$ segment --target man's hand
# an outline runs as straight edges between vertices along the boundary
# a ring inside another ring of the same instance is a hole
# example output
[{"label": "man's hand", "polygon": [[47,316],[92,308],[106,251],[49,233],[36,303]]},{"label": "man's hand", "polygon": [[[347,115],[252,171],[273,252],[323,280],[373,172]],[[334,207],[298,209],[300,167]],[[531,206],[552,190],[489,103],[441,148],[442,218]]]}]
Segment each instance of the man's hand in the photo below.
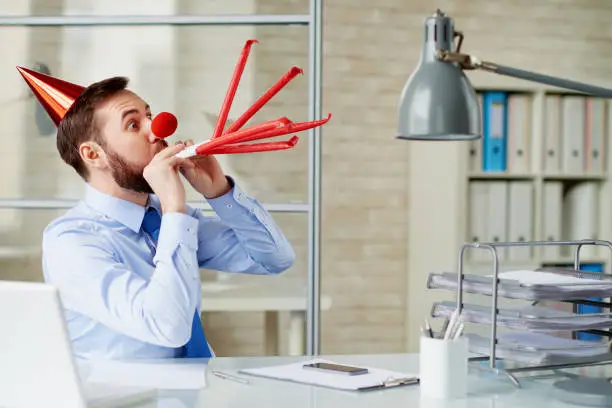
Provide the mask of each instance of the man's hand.
[{"label": "man's hand", "polygon": [[[184,168],[182,172],[186,179],[192,185],[194,189],[207,198],[216,198],[228,192],[231,187],[224,173],[215,157],[210,155],[198,155],[187,159],[194,165],[189,168]],[[193,145],[193,141],[189,140],[184,144],[187,146]]]},{"label": "man's hand", "polygon": [[162,213],[175,212],[179,212],[186,213],[186,196],[183,184],[178,173],[179,170],[192,169],[195,164],[187,159],[176,157],[177,154],[187,146],[183,143],[179,143],[168,147],[156,154],[149,164],[143,169],[143,176],[159,199],[162,206]]}]

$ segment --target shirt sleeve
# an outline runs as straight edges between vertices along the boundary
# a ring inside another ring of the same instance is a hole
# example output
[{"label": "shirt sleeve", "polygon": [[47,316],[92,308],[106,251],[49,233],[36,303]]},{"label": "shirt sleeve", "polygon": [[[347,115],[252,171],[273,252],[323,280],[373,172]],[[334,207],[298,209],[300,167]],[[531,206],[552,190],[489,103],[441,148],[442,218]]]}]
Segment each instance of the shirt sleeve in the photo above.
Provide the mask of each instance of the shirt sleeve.
[{"label": "shirt sleeve", "polygon": [[198,261],[200,266],[204,268],[221,271],[257,274],[278,274],[292,266],[295,260],[295,254],[293,248],[272,217],[257,200],[249,197],[230,179],[232,186],[230,191],[222,196],[207,200],[217,216],[206,216],[196,209],[190,209],[190,214],[199,219],[198,240]]},{"label": "shirt sleeve", "polygon": [[184,214],[174,213],[163,215],[156,255],[153,260],[155,269],[151,279],[147,280],[128,268],[121,260],[107,236],[103,233],[75,228],[47,231],[43,239],[43,263],[46,280],[58,288],[65,307],[87,316],[117,331],[145,342],[167,347],[180,347],[188,341],[191,335],[192,320],[201,295],[201,286],[196,254],[197,248],[197,219]]}]

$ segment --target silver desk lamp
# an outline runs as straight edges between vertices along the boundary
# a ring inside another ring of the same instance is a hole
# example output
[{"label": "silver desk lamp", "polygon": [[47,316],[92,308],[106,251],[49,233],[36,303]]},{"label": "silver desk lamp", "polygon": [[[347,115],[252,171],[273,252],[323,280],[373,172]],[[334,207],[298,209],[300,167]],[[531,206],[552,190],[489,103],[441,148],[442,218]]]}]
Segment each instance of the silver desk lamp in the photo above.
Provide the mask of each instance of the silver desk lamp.
[{"label": "silver desk lamp", "polygon": [[419,65],[409,78],[402,92],[398,112],[398,121],[397,138],[411,140],[443,141],[458,140],[472,140],[481,138],[481,128],[480,111],[476,94],[463,70],[479,69],[498,74],[554,86],[606,98],[612,98],[612,90],[590,85],[479,60],[473,56],[461,52],[463,34],[455,29],[453,20],[438,9],[434,14],[426,19],[423,34],[424,41]]}]

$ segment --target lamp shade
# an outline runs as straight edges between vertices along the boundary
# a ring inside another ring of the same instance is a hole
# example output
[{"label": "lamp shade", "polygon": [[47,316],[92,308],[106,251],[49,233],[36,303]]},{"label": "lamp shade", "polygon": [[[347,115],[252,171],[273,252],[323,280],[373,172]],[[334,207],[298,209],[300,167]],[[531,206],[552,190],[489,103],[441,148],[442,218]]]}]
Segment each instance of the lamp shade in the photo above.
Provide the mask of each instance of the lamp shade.
[{"label": "lamp shade", "polygon": [[436,55],[437,50],[454,51],[454,21],[439,11],[425,20],[424,41],[419,65],[409,78],[402,92],[398,110],[398,130],[397,138],[412,140],[446,141],[451,140],[473,140],[481,137],[481,127],[480,110],[476,94],[464,72],[456,63],[439,60]]}]

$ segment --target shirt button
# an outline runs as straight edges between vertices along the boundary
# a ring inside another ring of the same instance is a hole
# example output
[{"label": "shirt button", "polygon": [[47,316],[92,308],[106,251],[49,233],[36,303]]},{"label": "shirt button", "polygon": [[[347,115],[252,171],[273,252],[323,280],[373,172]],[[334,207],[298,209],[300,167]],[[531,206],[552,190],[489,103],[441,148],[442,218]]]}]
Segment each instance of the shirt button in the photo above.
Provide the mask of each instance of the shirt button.
[{"label": "shirt button", "polygon": [[232,208],[232,204],[227,204],[227,208],[231,208],[230,209]]}]

